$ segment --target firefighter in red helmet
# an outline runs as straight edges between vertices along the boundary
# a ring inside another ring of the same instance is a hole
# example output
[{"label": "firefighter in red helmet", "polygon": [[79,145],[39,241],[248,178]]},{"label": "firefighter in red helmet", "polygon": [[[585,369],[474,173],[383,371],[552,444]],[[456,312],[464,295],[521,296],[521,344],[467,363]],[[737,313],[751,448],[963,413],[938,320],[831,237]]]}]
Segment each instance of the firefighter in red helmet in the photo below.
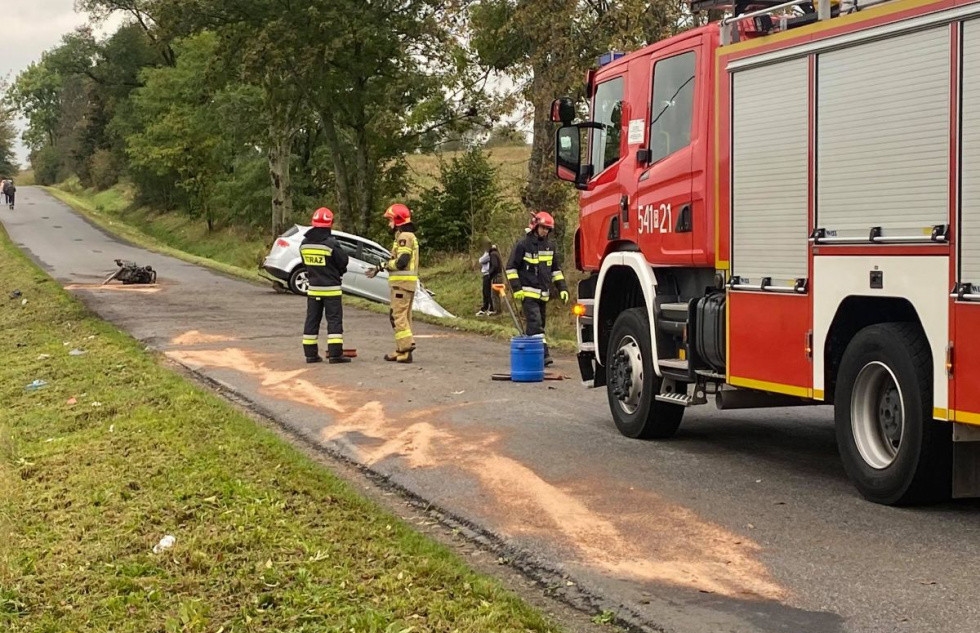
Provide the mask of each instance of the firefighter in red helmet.
[{"label": "firefighter in red helmet", "polygon": [[555,225],[553,215],[543,210],[534,215],[531,224],[531,230],[515,247],[510,257],[505,274],[512,289],[515,300],[520,302],[527,322],[527,335],[542,339],[545,352],[545,366],[553,363],[545,337],[546,311],[552,285],[556,287],[563,302],[567,303],[569,298],[567,287],[561,267],[560,255],[550,237]]},{"label": "firefighter in red helmet", "polygon": [[380,267],[367,272],[369,277],[375,276],[380,269],[387,270],[390,290],[390,318],[395,340],[395,352],[384,356],[384,360],[402,363],[412,363],[415,344],[412,329],[412,309],[415,293],[418,286],[419,246],[409,208],[403,204],[397,203],[389,206],[384,215],[395,235],[391,258]]},{"label": "firefighter in red helmet", "polygon": [[348,363],[352,360],[343,355],[343,316],[341,282],[350,258],[332,235],[333,213],[328,209],[323,207],[316,210],[312,217],[312,227],[306,234],[300,246],[300,254],[309,276],[309,287],[307,293],[307,309],[303,340],[303,347],[307,363],[314,363],[323,361],[319,355],[318,340],[321,319],[325,316],[327,323],[327,336],[328,362],[332,364]]}]

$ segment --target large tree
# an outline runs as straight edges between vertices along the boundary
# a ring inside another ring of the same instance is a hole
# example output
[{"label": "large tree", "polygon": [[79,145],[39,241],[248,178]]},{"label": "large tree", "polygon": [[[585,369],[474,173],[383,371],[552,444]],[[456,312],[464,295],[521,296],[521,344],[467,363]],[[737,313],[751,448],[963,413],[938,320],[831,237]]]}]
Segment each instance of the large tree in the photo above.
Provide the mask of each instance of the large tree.
[{"label": "large tree", "polygon": [[601,53],[611,50],[631,50],[661,39],[685,27],[682,17],[681,3],[675,0],[480,0],[471,7],[474,44],[484,65],[509,73],[517,79],[533,112],[533,140],[523,201],[529,210],[563,208],[570,191],[555,180],[553,170],[553,125],[549,120],[551,100],[562,95],[582,96],[584,74]]}]

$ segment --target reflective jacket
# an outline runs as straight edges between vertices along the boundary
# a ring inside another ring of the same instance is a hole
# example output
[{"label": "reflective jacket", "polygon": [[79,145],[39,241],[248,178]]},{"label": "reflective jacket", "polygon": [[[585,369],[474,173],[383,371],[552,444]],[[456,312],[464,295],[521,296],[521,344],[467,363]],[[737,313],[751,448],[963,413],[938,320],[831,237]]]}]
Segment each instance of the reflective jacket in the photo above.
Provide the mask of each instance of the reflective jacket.
[{"label": "reflective jacket", "polygon": [[300,252],[303,262],[307,269],[309,278],[308,297],[322,297],[341,296],[341,284],[343,275],[347,272],[349,257],[332,235],[330,229],[314,227],[308,231],[300,247]]},{"label": "reflective jacket", "polygon": [[515,247],[511,255],[507,266],[506,275],[513,292],[523,291],[526,297],[548,301],[550,297],[550,286],[555,285],[559,291],[566,291],[567,287],[561,268],[560,257],[549,237],[542,238],[532,231],[526,235]]},{"label": "reflective jacket", "polygon": [[410,226],[408,230],[402,230],[396,233],[395,240],[391,250],[392,256],[385,265],[385,269],[390,273],[388,279],[390,287],[407,291],[416,291],[418,284],[419,254],[419,243]]}]

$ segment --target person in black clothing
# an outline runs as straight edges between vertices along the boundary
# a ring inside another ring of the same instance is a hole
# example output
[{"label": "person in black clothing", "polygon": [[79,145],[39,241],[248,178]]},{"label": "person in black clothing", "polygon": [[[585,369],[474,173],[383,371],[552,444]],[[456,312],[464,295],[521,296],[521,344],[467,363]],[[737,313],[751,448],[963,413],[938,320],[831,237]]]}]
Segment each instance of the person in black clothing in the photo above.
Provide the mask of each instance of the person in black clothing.
[{"label": "person in black clothing", "polygon": [[492,291],[492,285],[500,282],[500,274],[502,270],[502,261],[496,245],[492,244],[489,238],[484,237],[482,241],[484,252],[479,261],[481,265],[482,277],[482,306],[476,316],[493,316],[496,312],[494,299]]},{"label": "person in black clothing", "polygon": [[560,256],[549,236],[554,227],[554,218],[548,213],[543,211],[535,214],[532,224],[533,229],[515,246],[508,263],[506,275],[512,289],[515,300],[520,302],[527,322],[527,335],[542,339],[544,344],[545,366],[553,363],[545,337],[546,308],[552,284],[558,289],[561,300],[567,304],[569,295],[561,267]]},{"label": "person in black clothing", "polygon": [[327,323],[327,337],[328,359],[330,364],[349,363],[351,359],[343,355],[343,316],[341,283],[343,275],[347,272],[349,257],[332,235],[333,213],[325,207],[316,210],[312,218],[312,228],[306,234],[299,250],[309,277],[309,287],[307,293],[307,309],[303,340],[303,347],[307,363],[323,362],[319,355],[318,340],[321,319],[325,316]]}]

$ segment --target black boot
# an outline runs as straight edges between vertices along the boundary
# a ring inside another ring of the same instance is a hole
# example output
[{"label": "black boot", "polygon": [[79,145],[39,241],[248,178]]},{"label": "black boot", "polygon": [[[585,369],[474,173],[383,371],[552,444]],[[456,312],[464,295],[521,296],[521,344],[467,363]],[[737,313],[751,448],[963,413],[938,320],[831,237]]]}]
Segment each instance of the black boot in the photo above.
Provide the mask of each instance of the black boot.
[{"label": "black boot", "polygon": [[318,363],[323,362],[323,359],[319,356],[313,356],[311,357],[306,357],[306,362],[311,364],[314,363]]},{"label": "black boot", "polygon": [[348,363],[352,362],[352,359],[344,356],[340,356],[338,357],[331,357],[327,360],[329,364],[339,364]]}]

